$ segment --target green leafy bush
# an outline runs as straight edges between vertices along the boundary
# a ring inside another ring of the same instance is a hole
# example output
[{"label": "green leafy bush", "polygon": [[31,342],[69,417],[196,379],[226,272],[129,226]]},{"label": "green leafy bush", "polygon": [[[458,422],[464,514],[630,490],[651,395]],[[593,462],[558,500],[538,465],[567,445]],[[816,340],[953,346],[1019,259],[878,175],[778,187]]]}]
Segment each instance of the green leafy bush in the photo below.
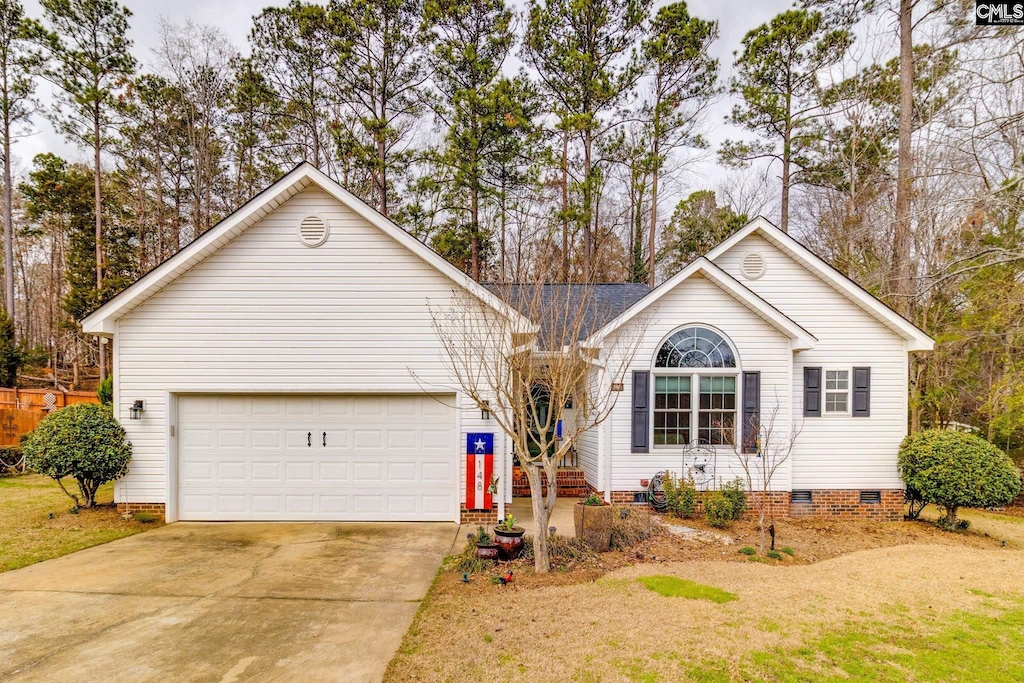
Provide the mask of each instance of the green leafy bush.
[{"label": "green leafy bush", "polygon": [[109,375],[99,384],[97,390],[97,395],[101,404],[107,405],[111,405],[113,401],[113,377]]},{"label": "green leafy bush", "polygon": [[747,508],[747,495],[742,480],[736,477],[733,481],[720,485],[720,491],[732,507],[732,521],[739,520]]},{"label": "green leafy bush", "polygon": [[1010,503],[1021,490],[1021,476],[1011,459],[1002,450],[981,438],[970,433],[940,430],[926,430],[906,437],[900,447],[898,458],[899,471],[907,487],[917,492],[923,502],[936,504],[945,508],[945,528],[958,529],[957,512],[959,507],[991,507]]},{"label": "green leafy bush", "polygon": [[748,546],[744,546],[737,551],[740,553],[749,556],[755,555],[757,552],[755,548]]},{"label": "green leafy bush", "polygon": [[[47,415],[21,445],[28,467],[40,473],[54,478],[76,506],[92,507],[95,503],[96,492],[103,483],[120,478],[127,472],[132,450],[131,444],[125,440],[125,431],[114,418],[109,406],[82,403],[69,406]],[[77,482],[81,497],[68,491],[60,480],[71,476]]]},{"label": "green leafy bush", "polygon": [[708,492],[704,497],[703,503],[705,518],[709,525],[718,528],[723,528],[729,526],[735,519],[735,514],[732,501],[731,502],[721,490]]},{"label": "green leafy bush", "polygon": [[782,560],[782,555],[778,552],[774,550],[769,550],[766,554],[768,558],[778,560]]},{"label": "green leafy bush", "polygon": [[665,493],[667,510],[678,517],[689,518],[693,516],[697,508],[698,495],[692,478],[675,478],[670,473],[666,473],[662,481]]},{"label": "green leafy bush", "polygon": [[795,556],[795,551],[790,547],[786,546],[781,549],[782,552],[790,556]]}]

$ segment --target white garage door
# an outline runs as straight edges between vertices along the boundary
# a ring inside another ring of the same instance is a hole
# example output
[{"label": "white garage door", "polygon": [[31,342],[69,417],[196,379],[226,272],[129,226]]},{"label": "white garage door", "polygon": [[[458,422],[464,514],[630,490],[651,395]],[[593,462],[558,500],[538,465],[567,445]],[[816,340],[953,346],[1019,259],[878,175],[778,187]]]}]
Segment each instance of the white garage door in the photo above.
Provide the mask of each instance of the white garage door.
[{"label": "white garage door", "polygon": [[315,520],[452,521],[457,513],[458,468],[453,397],[440,400],[424,396],[275,396],[199,395],[178,398],[178,515],[181,520]]}]

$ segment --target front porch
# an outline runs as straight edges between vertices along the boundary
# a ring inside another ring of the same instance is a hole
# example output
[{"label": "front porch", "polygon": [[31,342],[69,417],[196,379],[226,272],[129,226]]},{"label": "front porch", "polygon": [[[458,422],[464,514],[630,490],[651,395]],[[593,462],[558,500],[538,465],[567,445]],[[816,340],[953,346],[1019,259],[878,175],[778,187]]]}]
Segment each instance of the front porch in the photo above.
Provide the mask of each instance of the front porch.
[{"label": "front porch", "polygon": [[[586,497],[591,492],[587,484],[583,470],[577,467],[560,467],[556,470],[556,479],[557,495],[559,499],[565,498],[574,499]],[[530,487],[525,471],[516,465],[513,469],[512,486],[514,499],[530,497]],[[546,474],[541,471],[543,494],[546,495],[548,484]]]}]

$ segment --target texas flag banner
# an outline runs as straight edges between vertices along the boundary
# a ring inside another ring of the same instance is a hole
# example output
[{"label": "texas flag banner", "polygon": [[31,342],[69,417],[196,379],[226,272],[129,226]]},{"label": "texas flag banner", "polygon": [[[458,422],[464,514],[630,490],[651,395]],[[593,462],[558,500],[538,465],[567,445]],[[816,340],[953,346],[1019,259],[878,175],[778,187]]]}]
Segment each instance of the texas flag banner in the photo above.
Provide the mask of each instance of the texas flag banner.
[{"label": "texas flag banner", "polygon": [[493,500],[490,490],[490,484],[493,474],[493,456],[494,434],[490,433],[467,433],[466,508],[473,510],[489,510],[493,508]]}]

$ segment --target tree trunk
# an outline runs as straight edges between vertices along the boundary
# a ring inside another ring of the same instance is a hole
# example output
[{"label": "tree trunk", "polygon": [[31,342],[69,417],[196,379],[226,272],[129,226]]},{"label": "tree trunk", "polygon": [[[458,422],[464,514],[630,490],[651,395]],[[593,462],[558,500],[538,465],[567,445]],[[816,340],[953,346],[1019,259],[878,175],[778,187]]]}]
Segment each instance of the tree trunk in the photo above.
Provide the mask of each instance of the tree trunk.
[{"label": "tree trunk", "polygon": [[[94,109],[93,116],[94,150],[94,201],[95,225],[96,275],[96,286],[98,299],[102,289],[103,281],[102,213],[101,174],[100,116],[98,109]],[[99,342],[99,364],[100,382],[107,377],[106,345]]]},{"label": "tree trunk", "polygon": [[654,128],[654,136],[652,150],[653,159],[652,174],[652,186],[651,191],[652,203],[650,211],[650,221],[648,241],[649,254],[648,259],[648,285],[653,288],[655,284],[655,262],[656,234],[658,203],[658,185],[660,165],[659,154],[660,150],[658,138],[659,132],[659,124],[656,116]]},{"label": "tree trunk", "polygon": [[890,280],[890,291],[893,296],[896,310],[906,317],[911,311],[911,264],[910,259],[912,168],[911,140],[913,108],[913,93],[912,10],[913,0],[900,0],[899,21],[900,58],[900,95],[899,104],[896,212]]},{"label": "tree trunk", "polygon": [[593,265],[592,223],[593,209],[592,180],[591,176],[592,170],[592,134],[588,126],[584,133],[584,153],[583,220],[583,281],[588,284],[592,281]]},{"label": "tree trunk", "polygon": [[3,195],[4,207],[4,282],[5,304],[6,310],[12,321],[16,318],[14,290],[14,280],[13,225],[11,156],[10,129],[9,113],[5,110],[3,147],[4,161],[4,191]]},{"label": "tree trunk", "polygon": [[473,280],[480,281],[481,277],[480,250],[479,211],[479,202],[478,189],[475,187],[476,183],[475,177],[473,181],[474,185],[471,191],[471,202],[470,217],[471,223],[470,262],[470,274]]},{"label": "tree trunk", "polygon": [[[531,495],[531,502],[534,520],[534,540],[533,544],[535,569],[536,573],[548,573],[550,568],[548,551],[547,534],[549,515],[545,499],[542,492],[543,488],[541,474],[541,470],[536,463],[524,459],[522,463],[530,485]],[[549,479],[549,493],[554,485],[554,481]]]},{"label": "tree trunk", "polygon": [[569,244],[568,207],[568,129],[563,134],[562,169],[562,243],[562,281],[568,284],[570,267]]}]

